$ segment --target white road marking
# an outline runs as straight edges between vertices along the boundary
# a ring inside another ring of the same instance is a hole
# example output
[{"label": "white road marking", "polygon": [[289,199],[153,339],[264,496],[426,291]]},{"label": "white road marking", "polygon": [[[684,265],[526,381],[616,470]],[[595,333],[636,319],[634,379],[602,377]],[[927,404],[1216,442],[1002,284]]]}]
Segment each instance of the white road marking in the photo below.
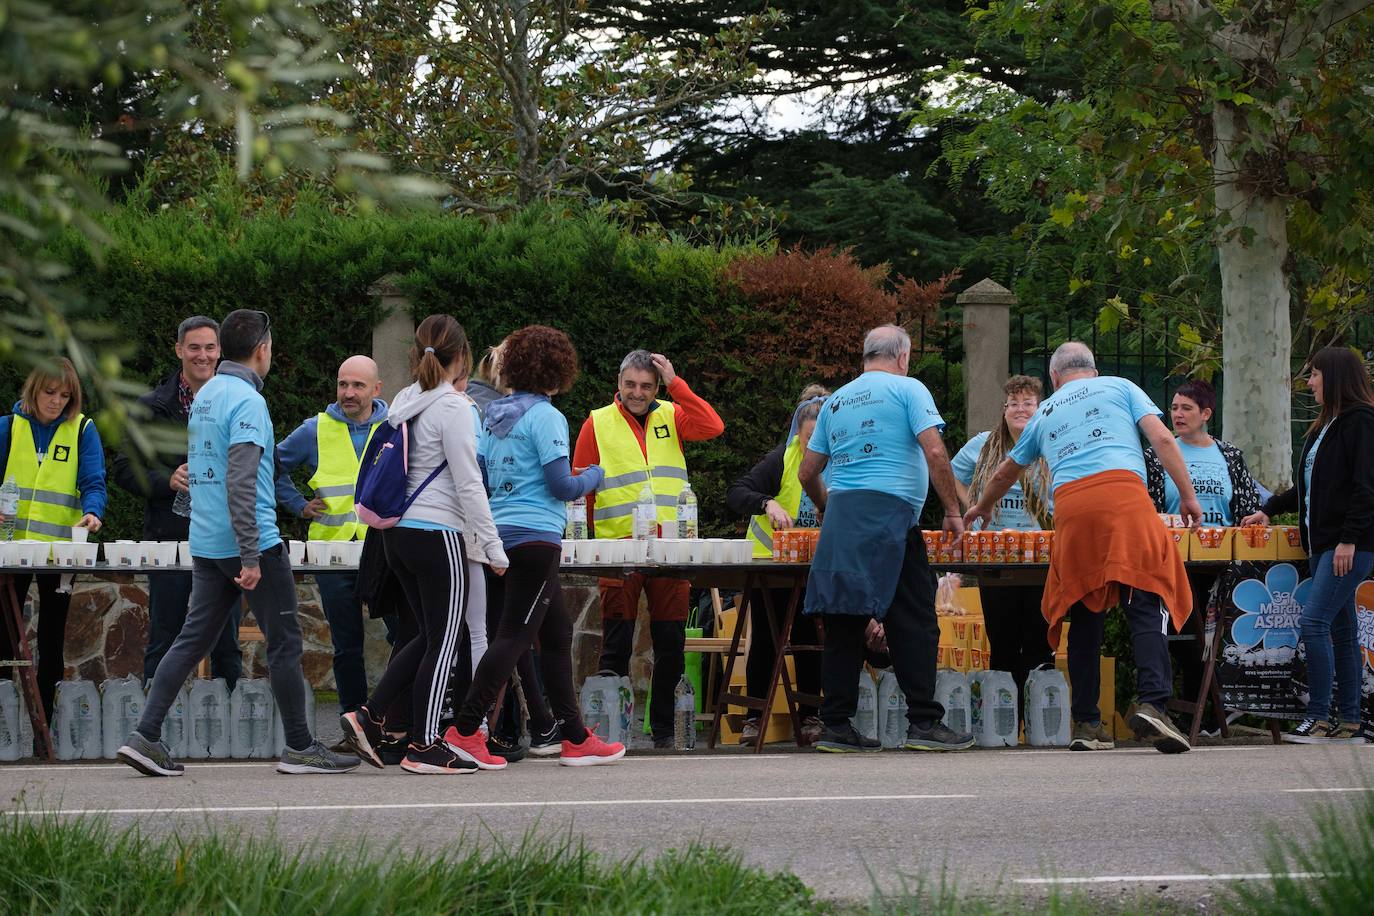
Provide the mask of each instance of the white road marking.
[{"label": "white road marking", "polygon": [[129,808],[13,809],[3,815],[30,816],[137,815],[273,813],[344,811],[426,810],[586,807],[710,805],[735,804],[778,804],[975,799],[972,794],[903,794],[895,795],[680,798],[561,800],[510,802],[491,801],[442,803],[436,802],[406,803],[290,805],[219,806],[202,806],[179,808]]},{"label": "white road marking", "polygon": [[1299,880],[1319,879],[1328,877],[1327,873],[1291,872],[1287,873],[1257,873],[1157,875],[1107,876],[1050,878],[1031,878],[1015,879],[1015,884],[1044,886],[1053,885],[1082,885],[1140,883],[1163,884],[1197,882],[1223,882],[1269,880],[1280,878]]},{"label": "white road marking", "polygon": [[1330,788],[1303,788],[1287,789],[1281,790],[1287,793],[1303,794],[1310,793],[1353,793],[1374,792],[1374,787],[1334,787]]}]

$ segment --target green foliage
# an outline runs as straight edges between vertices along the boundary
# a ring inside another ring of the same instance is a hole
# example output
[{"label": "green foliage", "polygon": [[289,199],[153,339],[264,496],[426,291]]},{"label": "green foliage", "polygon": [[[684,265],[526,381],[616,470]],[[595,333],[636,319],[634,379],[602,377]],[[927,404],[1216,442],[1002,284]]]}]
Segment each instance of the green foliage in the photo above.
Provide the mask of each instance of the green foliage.
[{"label": "green foliage", "polygon": [[651,860],[636,857],[622,862],[595,853],[569,835],[539,840],[532,832],[511,847],[497,843],[486,852],[463,835],[433,854],[417,855],[397,849],[373,850],[363,845],[310,848],[226,830],[203,838],[147,836],[135,830],[116,831],[103,819],[64,820],[11,814],[0,822],[0,913],[111,913],[175,914],[216,912],[292,914],[410,914],[465,913],[518,914],[538,912],[602,913],[610,900],[619,912],[798,915],[828,910],[796,876],[744,866],[741,855],[717,847],[693,844]]}]

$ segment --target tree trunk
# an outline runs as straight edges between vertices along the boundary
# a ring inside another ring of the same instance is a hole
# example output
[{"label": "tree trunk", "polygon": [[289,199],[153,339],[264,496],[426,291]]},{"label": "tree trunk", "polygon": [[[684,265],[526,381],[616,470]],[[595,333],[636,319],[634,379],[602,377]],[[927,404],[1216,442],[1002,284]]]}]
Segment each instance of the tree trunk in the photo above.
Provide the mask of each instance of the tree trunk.
[{"label": "tree trunk", "polygon": [[1217,227],[1223,313],[1223,437],[1243,450],[1252,475],[1275,492],[1292,485],[1290,295],[1284,268],[1288,252],[1285,201],[1256,193],[1238,149],[1246,142],[1241,119],[1230,105],[1218,102],[1213,112],[1215,200],[1218,213],[1230,214],[1230,223]]}]

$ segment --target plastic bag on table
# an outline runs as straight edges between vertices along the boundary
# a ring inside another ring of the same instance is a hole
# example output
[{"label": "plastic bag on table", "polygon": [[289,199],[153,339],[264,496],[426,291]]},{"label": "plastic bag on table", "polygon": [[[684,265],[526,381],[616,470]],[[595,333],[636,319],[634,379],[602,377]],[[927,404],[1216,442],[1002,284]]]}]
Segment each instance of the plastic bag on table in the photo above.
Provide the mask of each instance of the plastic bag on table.
[{"label": "plastic bag on table", "polygon": [[940,576],[937,582],[937,590],[935,602],[937,615],[944,616],[961,616],[968,613],[959,603],[959,591],[963,584],[961,576],[956,573],[947,573]]}]

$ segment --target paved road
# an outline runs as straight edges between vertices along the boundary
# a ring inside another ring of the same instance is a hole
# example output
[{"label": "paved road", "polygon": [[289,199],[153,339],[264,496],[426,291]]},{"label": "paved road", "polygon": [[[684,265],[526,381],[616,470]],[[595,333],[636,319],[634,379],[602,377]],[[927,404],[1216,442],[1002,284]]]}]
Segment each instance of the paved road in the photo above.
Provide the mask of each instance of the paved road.
[{"label": "paved road", "polygon": [[1270,828],[1306,824],[1316,804],[1354,807],[1374,784],[1374,748],[1210,747],[1172,758],[1142,748],[1096,753],[1012,749],[948,755],[894,753],[844,757],[814,754],[632,755],[617,766],[575,770],[532,759],[499,773],[417,779],[394,769],[334,777],[276,776],[265,762],[191,763],[182,779],[149,779],[116,764],[0,765],[0,804],[6,809],[111,812],[115,821],[157,829],[210,830],[228,825],[277,834],[287,843],[354,842],[359,835],[404,848],[436,846],[465,834],[468,841],[517,840],[536,823],[540,832],[572,829],[593,847],[614,854],[661,850],[700,837],[741,849],[749,861],[771,869],[791,869],[827,897],[868,898],[875,879],[885,890],[899,887],[902,874],[938,879],[943,867],[962,890],[984,893],[1041,887],[1045,879],[1076,879],[1092,887],[1138,887],[1152,893],[1164,883],[1185,897],[1207,891],[1207,875],[1261,873],[1263,844]]}]

